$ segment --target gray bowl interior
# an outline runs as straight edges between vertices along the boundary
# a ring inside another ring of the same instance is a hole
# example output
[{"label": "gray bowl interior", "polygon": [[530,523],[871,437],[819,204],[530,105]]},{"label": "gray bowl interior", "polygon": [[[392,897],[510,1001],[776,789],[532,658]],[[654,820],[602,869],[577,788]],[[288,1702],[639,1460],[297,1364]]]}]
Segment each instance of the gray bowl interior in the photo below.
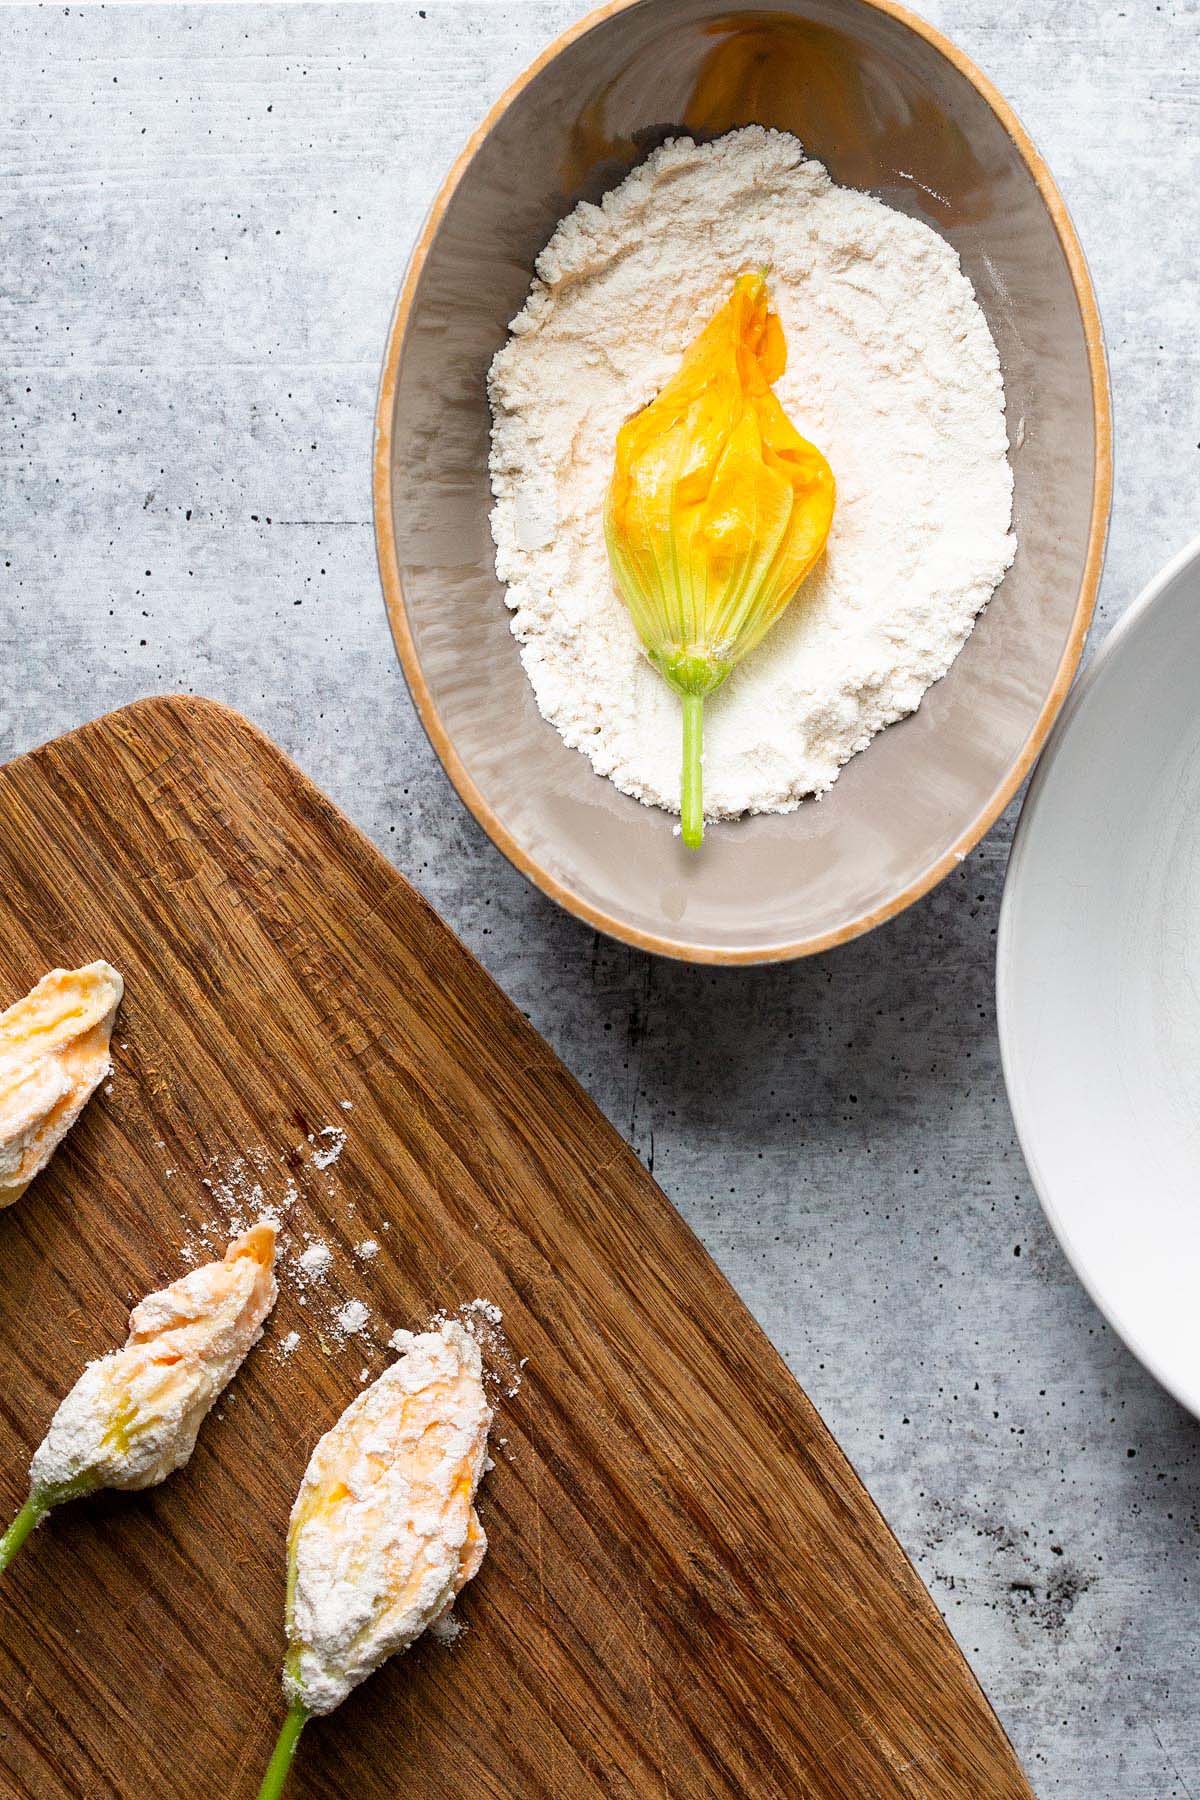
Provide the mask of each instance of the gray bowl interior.
[{"label": "gray bowl interior", "polygon": [[[843,930],[909,892],[969,829],[1013,768],[1050,694],[1071,634],[1088,548],[1096,448],[1086,336],[1068,265],[1049,211],[1013,140],[971,81],[933,46],[893,17],[845,0],[800,0],[776,10],[706,0],[646,0],[575,40],[524,87],[471,159],[433,239],[412,307],[395,386],[392,489],[399,569],[412,639],[434,709],[479,793],[533,870],[626,929],[715,953],[770,951]],[[958,249],[999,345],[1006,385],[1020,552],[956,664],[910,719],[890,728],[847,766],[830,795],[787,816],[754,818],[711,830],[699,856],[683,850],[668,816],[621,795],[539,717],[495,576],[489,526],[487,368],[528,288],[533,260],[561,216],[581,197],[597,198],[657,143],[683,129],[710,136],[751,121],[794,131],[840,182],[866,189],[940,230]]]}]

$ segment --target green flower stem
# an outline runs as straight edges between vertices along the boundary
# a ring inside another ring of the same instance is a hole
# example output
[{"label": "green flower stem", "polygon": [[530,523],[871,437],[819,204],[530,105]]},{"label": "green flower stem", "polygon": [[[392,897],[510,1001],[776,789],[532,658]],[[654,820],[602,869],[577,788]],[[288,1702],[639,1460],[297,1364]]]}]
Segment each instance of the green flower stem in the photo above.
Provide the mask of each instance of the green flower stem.
[{"label": "green flower stem", "polygon": [[280,1732],[260,1790],[258,1800],[280,1800],[300,1735],[309,1717],[308,1712],[299,1701],[294,1701],[290,1707]]},{"label": "green flower stem", "polygon": [[4,1572],[30,1535],[42,1521],[50,1509],[48,1503],[44,1499],[31,1496],[24,1505],[0,1540],[0,1573]]},{"label": "green flower stem", "polygon": [[699,849],[703,840],[704,824],[702,789],[702,757],[703,695],[685,692],[682,696],[683,714],[683,748],[681,813],[683,842],[691,850]]}]

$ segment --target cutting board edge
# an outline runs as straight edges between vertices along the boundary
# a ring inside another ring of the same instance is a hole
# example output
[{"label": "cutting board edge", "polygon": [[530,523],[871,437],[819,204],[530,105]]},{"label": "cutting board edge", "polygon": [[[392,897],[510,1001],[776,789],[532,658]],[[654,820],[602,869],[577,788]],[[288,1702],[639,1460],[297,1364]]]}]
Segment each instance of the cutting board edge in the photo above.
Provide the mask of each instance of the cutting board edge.
[{"label": "cutting board edge", "polygon": [[600,1158],[592,1174],[597,1179],[618,1161],[639,1184],[651,1191],[670,1227],[709,1265],[757,1353],[765,1356],[811,1424],[832,1443],[875,1515],[891,1554],[895,1576],[929,1624],[940,1625],[963,1672],[1009,1750],[1015,1771],[1024,1774],[1010,1739],[951,1628],[859,1472],[764,1329],[701,1240],[596,1101],[445,919],[407,876],[386,857],[351,817],[255,722],[227,703],[202,695],[176,692],[144,696],[22,752],[0,770],[8,776],[59,748],[142,717],[221,720],[231,731],[253,742],[266,761],[282,771],[292,792],[304,794],[342,832],[357,854],[387,883],[400,883],[441,930],[445,931],[486,981],[519,1031],[541,1049],[541,1065],[580,1088],[611,1144],[613,1153]]}]

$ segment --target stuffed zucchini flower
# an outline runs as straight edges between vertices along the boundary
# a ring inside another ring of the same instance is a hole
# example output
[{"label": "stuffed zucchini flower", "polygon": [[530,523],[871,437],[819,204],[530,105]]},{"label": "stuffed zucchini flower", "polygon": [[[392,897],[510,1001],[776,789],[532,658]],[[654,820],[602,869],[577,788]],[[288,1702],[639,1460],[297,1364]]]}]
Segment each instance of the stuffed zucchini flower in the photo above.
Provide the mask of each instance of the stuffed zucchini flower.
[{"label": "stuffed zucchini flower", "polygon": [[0,1208],[17,1201],[80,1115],[94,1090],[110,1071],[109,1048],[114,1017],[123,995],[123,978],[108,962],[98,961],[73,970],[53,969],[25,996],[0,1013]]},{"label": "stuffed zucchini flower", "polygon": [[449,1611],[459,1590],[476,1574],[488,1545],[473,1502],[485,1462],[492,1412],[485,1395],[479,1346],[461,1324],[452,1320],[422,1334],[405,1334],[404,1355],[356,1398],[315,1448],[292,1511],[288,1539],[287,1650],[282,1684],[291,1706],[261,1792],[261,1800],[280,1794],[301,1729],[311,1715],[328,1713],[387,1658],[404,1650]]},{"label": "stuffed zucchini flower", "polygon": [[621,427],[606,505],[605,529],[613,576],[649,658],[683,702],[682,832],[688,847],[699,848],[703,834],[702,763],[702,704],[779,619],[825,546],[834,512],[835,480],[825,456],[794,429],[772,389],[786,365],[786,344],[778,316],[769,309],[766,276],[754,271],[738,276],[731,297],[688,348],[678,371],[650,404]]},{"label": "stuffed zucchini flower", "polygon": [[31,1463],[29,1500],[0,1544],[0,1571],[6,1566],[28,1535],[54,1505],[104,1487],[135,1491],[158,1484],[189,1459],[205,1416],[257,1340],[278,1293],[274,1275],[275,1227],[263,1222],[231,1241],[223,1259],[204,1265],[142,1300],[131,1313],[129,1336],[123,1349],[89,1363],[58,1409]]}]

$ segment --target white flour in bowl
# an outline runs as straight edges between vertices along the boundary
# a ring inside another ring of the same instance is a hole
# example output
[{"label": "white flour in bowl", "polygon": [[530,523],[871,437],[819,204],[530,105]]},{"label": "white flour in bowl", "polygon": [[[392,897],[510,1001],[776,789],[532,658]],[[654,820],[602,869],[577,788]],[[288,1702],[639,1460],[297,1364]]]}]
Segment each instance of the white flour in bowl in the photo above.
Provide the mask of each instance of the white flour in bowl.
[{"label": "white flour in bowl", "polygon": [[493,531],[515,635],[542,714],[615,785],[644,802],[679,811],[681,703],[647,661],[609,573],[602,518],[619,425],[656,395],[745,267],[770,266],[770,292],[787,337],[788,365],[775,390],[793,424],[828,456],[839,497],[827,552],[771,635],[705,704],[704,801],[709,816],[791,811],[803,796],[828,790],[842,765],[884,726],[915,709],[926,689],[946,672],[1015,554],[1003,389],[997,349],[954,249],[932,230],[862,193],[837,187],[793,136],[749,126],[702,148],[686,138],[666,144],[597,205],[582,203],[561,223],[538,260],[529,298],[491,368]]}]

